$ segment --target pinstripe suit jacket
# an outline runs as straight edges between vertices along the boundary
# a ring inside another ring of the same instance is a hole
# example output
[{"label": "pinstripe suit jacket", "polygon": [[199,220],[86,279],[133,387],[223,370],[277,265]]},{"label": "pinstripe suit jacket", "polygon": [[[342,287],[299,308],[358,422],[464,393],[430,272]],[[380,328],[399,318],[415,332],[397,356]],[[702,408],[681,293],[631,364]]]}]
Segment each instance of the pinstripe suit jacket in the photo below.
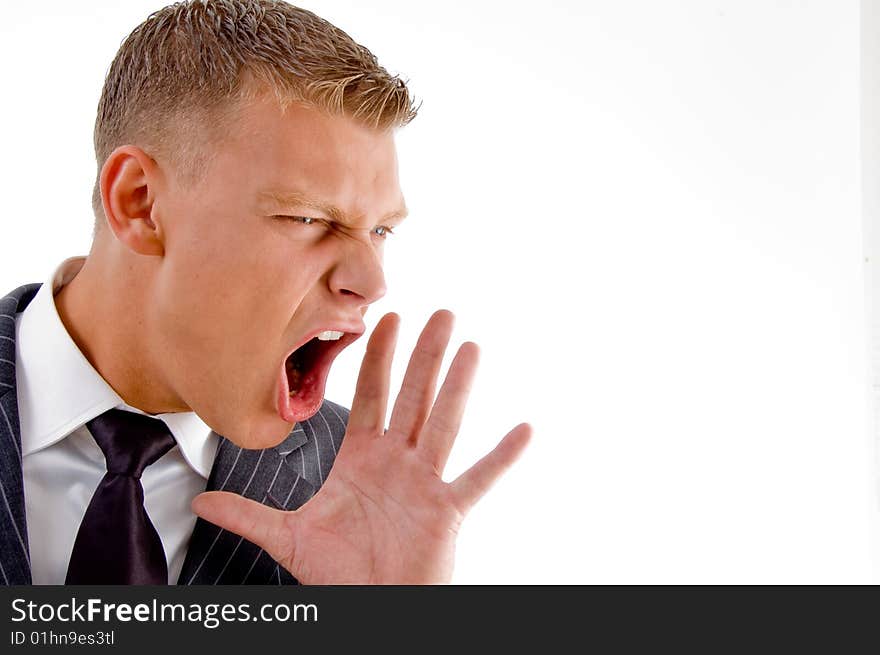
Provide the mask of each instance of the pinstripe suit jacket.
[{"label": "pinstripe suit jacket", "polygon": [[[278,446],[263,450],[243,450],[220,435],[218,448],[206,489],[232,491],[273,507],[290,510],[295,509],[311,498],[326,478],[341,444],[349,414],[344,407],[325,400],[318,413],[309,420],[298,423],[292,433]],[[37,283],[21,286],[0,299],[0,581],[7,585],[31,583],[31,577],[23,484],[21,442],[15,376],[15,314],[24,310],[41,285]],[[296,584],[296,580],[256,545],[199,518],[194,528],[177,584]],[[34,538],[52,538],[50,534]]]}]

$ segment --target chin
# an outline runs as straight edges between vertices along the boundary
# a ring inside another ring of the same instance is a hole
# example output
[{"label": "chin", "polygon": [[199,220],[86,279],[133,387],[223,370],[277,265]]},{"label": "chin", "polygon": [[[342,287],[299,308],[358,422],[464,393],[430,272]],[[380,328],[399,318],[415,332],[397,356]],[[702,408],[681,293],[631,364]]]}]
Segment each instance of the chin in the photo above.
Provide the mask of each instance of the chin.
[{"label": "chin", "polygon": [[215,432],[241,448],[248,449],[263,449],[275,447],[285,440],[295,428],[295,426],[279,418],[275,412],[267,409],[258,412],[256,416],[244,416],[240,413],[226,418],[219,416],[217,421],[212,421],[211,427]]},{"label": "chin", "polygon": [[247,435],[243,438],[227,436],[230,441],[245,449],[265,449],[277,446],[285,440],[296,426],[280,419],[276,416],[269,415],[257,422],[258,428],[242,433]]}]

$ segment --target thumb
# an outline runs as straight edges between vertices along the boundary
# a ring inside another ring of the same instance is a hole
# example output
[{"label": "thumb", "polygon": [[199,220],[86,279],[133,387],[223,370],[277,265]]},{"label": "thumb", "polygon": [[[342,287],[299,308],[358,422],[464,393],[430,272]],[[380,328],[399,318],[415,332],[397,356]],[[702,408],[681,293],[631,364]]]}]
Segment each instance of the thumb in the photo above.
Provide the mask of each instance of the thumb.
[{"label": "thumb", "polygon": [[293,536],[292,524],[296,513],[272,508],[255,501],[231,492],[212,491],[199,494],[192,501],[191,508],[201,518],[229,531],[239,535],[259,546],[277,561],[288,558],[292,550]]}]

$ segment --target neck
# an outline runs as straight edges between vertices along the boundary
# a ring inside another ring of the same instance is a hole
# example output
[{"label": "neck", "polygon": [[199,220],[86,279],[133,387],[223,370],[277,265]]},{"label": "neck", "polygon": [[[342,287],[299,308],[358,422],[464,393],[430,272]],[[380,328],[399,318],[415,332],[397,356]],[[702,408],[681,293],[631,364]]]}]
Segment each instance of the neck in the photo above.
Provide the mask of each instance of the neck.
[{"label": "neck", "polygon": [[93,367],[126,404],[152,414],[190,410],[165,382],[157,353],[156,334],[150,327],[149,309],[155,294],[153,283],[162,258],[131,253],[117,243],[104,243],[99,234],[80,272],[55,295],[55,303],[60,319],[76,345]]}]

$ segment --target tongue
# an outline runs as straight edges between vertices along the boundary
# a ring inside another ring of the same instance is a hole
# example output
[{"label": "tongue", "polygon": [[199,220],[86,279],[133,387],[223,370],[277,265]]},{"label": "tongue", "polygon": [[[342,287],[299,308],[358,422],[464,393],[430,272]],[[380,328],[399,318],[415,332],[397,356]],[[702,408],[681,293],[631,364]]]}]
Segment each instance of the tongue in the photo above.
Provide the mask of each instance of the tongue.
[{"label": "tongue", "polygon": [[288,378],[289,391],[298,393],[305,384],[313,379],[317,363],[320,358],[323,342],[315,337],[294,352],[287,360],[285,368]]},{"label": "tongue", "polygon": [[298,368],[288,360],[286,366],[286,370],[288,381],[288,388],[289,392],[295,395],[300,391],[304,376],[301,370]]},{"label": "tongue", "polygon": [[[322,342],[314,339],[298,349],[286,362],[282,374],[287,379],[280,382],[279,415],[288,422],[296,422],[312,416],[318,409],[323,399],[325,376],[324,367],[320,365],[321,358]],[[286,387],[287,393],[283,392]]]}]

